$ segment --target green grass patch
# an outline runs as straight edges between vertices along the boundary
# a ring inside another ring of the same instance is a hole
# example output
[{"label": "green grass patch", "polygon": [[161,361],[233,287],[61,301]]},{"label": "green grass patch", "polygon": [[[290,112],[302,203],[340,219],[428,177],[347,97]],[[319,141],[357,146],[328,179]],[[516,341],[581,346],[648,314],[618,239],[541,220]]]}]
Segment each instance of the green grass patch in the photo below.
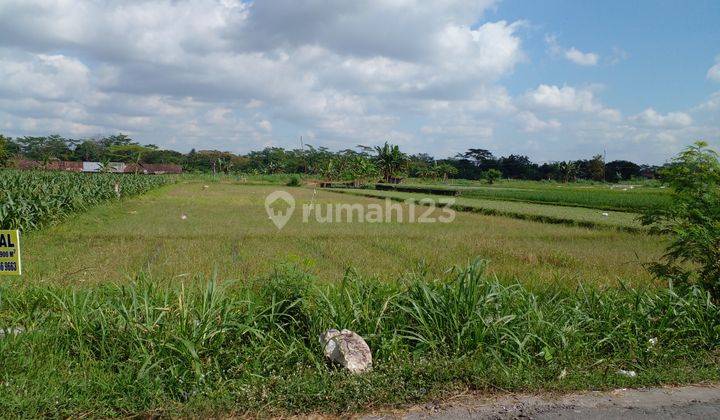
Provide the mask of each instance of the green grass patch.
[{"label": "green grass patch", "polygon": [[[571,287],[554,285],[529,287],[519,283],[505,283],[487,275],[480,261],[436,279],[416,271],[390,283],[348,271],[341,281],[327,283],[291,266],[279,267],[273,274],[250,282],[168,284],[167,280],[141,276],[125,286],[0,288],[0,328],[23,327],[25,332],[0,338],[0,412],[9,417],[74,416],[188,415],[346,413],[382,406],[421,402],[465,389],[519,391],[621,387],[718,379],[719,309],[703,292],[693,289],[682,293],[671,289]],[[374,353],[374,371],[355,377],[325,364],[317,337],[326,328],[350,328],[365,337]],[[618,369],[637,371],[633,379],[618,374]]]},{"label": "green grass patch", "polygon": [[601,209],[606,210],[638,212],[646,209],[667,206],[672,198],[667,190],[657,187],[651,187],[644,185],[623,185],[600,183],[565,184],[552,182],[522,181],[502,181],[492,185],[483,184],[479,182],[460,182],[454,179],[446,184],[418,182],[411,179],[409,183],[400,185],[404,188],[416,188],[420,190],[430,187],[438,189],[447,189],[456,191],[463,197],[525,202]]},{"label": "green grass patch", "polygon": [[[489,215],[505,216],[545,223],[561,224],[593,228],[611,228],[635,232],[643,230],[641,224],[638,220],[639,215],[634,213],[609,211],[579,207],[562,206],[490,199],[454,197],[456,203],[450,206],[456,210],[474,212]],[[437,202],[447,200],[449,197],[422,193],[415,193],[392,191],[381,191],[358,189],[332,189],[336,192],[370,197],[387,198],[399,201],[410,200],[419,204],[424,199],[430,198]]]},{"label": "green grass patch", "polygon": [[[414,268],[439,276],[450,266],[467,263],[477,257],[493,260],[492,273],[504,279],[520,279],[524,282],[575,284],[581,283],[616,284],[618,278],[637,286],[652,283],[652,278],[642,264],[657,258],[663,247],[663,238],[611,229],[593,229],[535,222],[459,211],[453,223],[317,223],[312,217],[308,223],[302,223],[302,206],[312,202],[319,206],[342,203],[365,206],[377,203],[377,199],[312,189],[277,186],[251,186],[222,182],[209,184],[182,181],[138,197],[99,205],[60,224],[26,234],[23,239],[24,275],[10,281],[17,287],[41,284],[71,285],[127,282],[143,271],[154,277],[184,281],[198,276],[209,277],[214,271],[222,281],[250,278],[265,274],[278,264],[296,263],[326,282],[341,278],[347,266],[356,267],[361,273],[391,280]],[[286,226],[279,231],[268,218],[264,205],[265,196],[278,189],[289,191],[296,199],[296,211]],[[561,215],[568,212],[567,207],[553,207]]]},{"label": "green grass patch", "polygon": [[290,181],[295,178],[302,181],[302,174],[283,173],[273,174],[232,173],[228,174],[220,173],[216,174],[208,173],[187,173],[182,175],[182,179],[186,181],[212,183],[228,183],[240,185],[285,185]]}]

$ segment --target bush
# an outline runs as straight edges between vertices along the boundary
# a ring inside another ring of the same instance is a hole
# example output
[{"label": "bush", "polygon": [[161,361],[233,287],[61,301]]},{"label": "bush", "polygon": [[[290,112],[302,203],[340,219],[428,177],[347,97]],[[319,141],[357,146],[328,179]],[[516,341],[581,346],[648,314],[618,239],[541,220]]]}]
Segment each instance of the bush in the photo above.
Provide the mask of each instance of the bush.
[{"label": "bush", "polygon": [[499,170],[495,169],[490,169],[486,171],[485,171],[483,175],[484,179],[489,183],[487,184],[492,184],[496,181],[500,179],[502,177],[502,173]]},{"label": "bush", "polygon": [[293,175],[289,180],[286,185],[289,186],[294,187],[301,186],[301,184],[302,184],[299,176],[295,175]]},{"label": "bush", "polygon": [[669,166],[660,172],[661,179],[673,189],[673,202],[667,207],[649,211],[644,214],[642,220],[645,225],[650,226],[654,232],[671,236],[671,242],[661,261],[651,264],[650,269],[657,275],[682,285],[699,284],[710,292],[715,299],[720,299],[720,163],[717,152],[707,148],[707,143],[697,142],[678,155]]}]

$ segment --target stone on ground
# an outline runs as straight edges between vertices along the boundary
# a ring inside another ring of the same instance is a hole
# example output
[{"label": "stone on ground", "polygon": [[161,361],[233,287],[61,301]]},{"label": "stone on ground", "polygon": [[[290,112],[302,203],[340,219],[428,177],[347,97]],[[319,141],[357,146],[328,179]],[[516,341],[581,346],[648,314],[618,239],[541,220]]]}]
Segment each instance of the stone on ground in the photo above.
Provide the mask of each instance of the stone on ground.
[{"label": "stone on ground", "polygon": [[354,332],[346,329],[339,331],[335,329],[331,329],[320,335],[320,341],[324,348],[324,354],[327,360],[335,364],[343,367],[352,373],[361,373],[371,369],[372,363],[372,357],[370,348],[362,337]]}]

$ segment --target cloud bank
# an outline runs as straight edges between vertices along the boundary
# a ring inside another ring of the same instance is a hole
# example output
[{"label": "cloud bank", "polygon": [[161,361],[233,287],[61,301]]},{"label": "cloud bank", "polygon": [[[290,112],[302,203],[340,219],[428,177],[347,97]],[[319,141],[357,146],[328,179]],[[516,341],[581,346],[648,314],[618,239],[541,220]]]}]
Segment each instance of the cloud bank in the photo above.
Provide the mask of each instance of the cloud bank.
[{"label": "cloud bank", "polygon": [[[718,133],[702,108],[661,114],[651,108],[629,118],[601,101],[596,87],[542,83],[514,96],[505,86],[519,67],[532,63],[523,41],[528,21],[488,20],[488,10],[499,7],[495,1],[360,0],[351,2],[329,2],[317,0],[265,0],[261,1],[211,0],[114,2],[110,0],[96,2],[8,0],[0,4],[0,19],[5,23],[0,41],[0,131],[10,135],[57,134],[80,137],[126,132],[140,141],[181,150],[215,148],[240,152],[272,145],[296,147],[300,134],[310,143],[338,149],[391,140],[410,152],[429,152],[443,158],[470,147],[484,146],[502,153],[525,153],[540,159],[578,157],[593,154],[600,143],[628,158],[660,159],[696,134]],[[572,48],[562,49],[553,38],[550,43],[565,59],[582,66],[598,66],[601,55]],[[656,155],[639,154],[651,144]],[[707,77],[714,80],[717,72],[710,68]]]}]

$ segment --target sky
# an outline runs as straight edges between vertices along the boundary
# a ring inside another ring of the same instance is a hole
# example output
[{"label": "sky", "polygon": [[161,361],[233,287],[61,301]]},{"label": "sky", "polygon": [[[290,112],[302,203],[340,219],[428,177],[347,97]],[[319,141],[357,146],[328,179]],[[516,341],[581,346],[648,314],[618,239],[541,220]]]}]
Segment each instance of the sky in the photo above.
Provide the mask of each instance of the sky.
[{"label": "sky", "polygon": [[181,151],[215,149],[241,153],[273,146],[298,149],[301,142],[336,150],[391,141],[409,153],[428,153],[442,159],[471,148],[486,148],[499,155],[524,154],[539,162],[585,158],[605,153],[608,160],[623,159],[652,164],[664,162],[699,138],[720,149],[720,0],[669,1],[485,0],[258,0],[90,1],[0,0],[0,133],[10,136],[59,134],[71,138],[97,137],[122,132],[141,142]]}]

